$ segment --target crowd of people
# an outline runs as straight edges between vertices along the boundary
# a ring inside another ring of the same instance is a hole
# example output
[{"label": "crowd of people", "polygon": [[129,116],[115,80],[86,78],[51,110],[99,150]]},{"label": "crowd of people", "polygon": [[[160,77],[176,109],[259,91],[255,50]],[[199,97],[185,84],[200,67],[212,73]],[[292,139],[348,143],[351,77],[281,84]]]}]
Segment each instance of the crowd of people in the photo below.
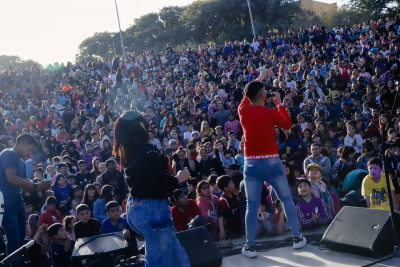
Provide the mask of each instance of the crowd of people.
[{"label": "crowd of people", "polygon": [[[400,133],[400,99],[397,95],[397,82],[400,78],[400,17],[392,18],[366,21],[356,25],[339,25],[331,30],[318,26],[293,30],[266,38],[262,34],[252,41],[243,40],[178,51],[167,45],[165,52],[151,51],[128,57],[70,63],[58,69],[41,69],[34,65],[29,69],[11,67],[0,72],[0,134],[1,160],[0,188],[5,198],[4,240],[10,253],[19,247],[19,238],[38,239],[42,245],[34,266],[49,266],[48,252],[54,266],[71,266],[70,256],[76,239],[112,232],[122,232],[135,248],[141,237],[130,228],[124,215],[129,190],[118,157],[113,151],[115,122],[126,111],[139,111],[149,125],[149,143],[169,158],[169,172],[175,176],[187,167],[192,178],[182,184],[169,196],[170,212],[177,232],[187,230],[187,224],[198,215],[205,217],[210,225],[215,241],[245,237],[246,195],[243,182],[243,173],[245,162],[243,132],[239,114],[246,84],[256,79],[262,70],[269,69],[275,74],[262,82],[267,91],[279,93],[293,125],[289,131],[275,127],[275,137],[301,227],[307,229],[331,222],[343,205],[371,208],[389,209],[388,194],[384,171],[389,173],[395,209],[398,210],[400,191],[400,141],[397,137]],[[268,183],[264,183],[257,218],[256,235],[275,236],[289,230],[281,203],[274,190]],[[18,202],[14,192],[5,185],[10,175],[9,168],[17,170],[13,174],[34,184],[49,180],[52,188],[36,188],[22,192],[25,213],[21,215],[7,207]],[[385,143],[388,168],[383,170],[381,149]],[[276,108],[269,97],[264,106]],[[28,146],[33,146],[32,153],[25,152]],[[25,165],[18,164],[18,157],[22,158]],[[17,221],[22,227],[13,227]]]}]

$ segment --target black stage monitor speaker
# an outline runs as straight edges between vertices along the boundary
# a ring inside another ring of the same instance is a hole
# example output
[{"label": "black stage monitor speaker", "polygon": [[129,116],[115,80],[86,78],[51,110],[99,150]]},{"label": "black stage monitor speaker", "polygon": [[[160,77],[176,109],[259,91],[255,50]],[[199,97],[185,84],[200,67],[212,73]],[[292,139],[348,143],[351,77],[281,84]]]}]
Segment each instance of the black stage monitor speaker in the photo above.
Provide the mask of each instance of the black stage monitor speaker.
[{"label": "black stage monitor speaker", "polygon": [[91,260],[98,260],[103,257],[113,258],[109,255],[125,255],[128,249],[128,245],[123,236],[121,231],[117,233],[113,233],[79,239],[75,244],[74,249],[71,256],[75,260],[82,260],[86,259],[90,261]]},{"label": "black stage monitor speaker", "polygon": [[355,207],[344,207],[337,215],[324,234],[321,243],[331,250],[336,250],[378,258],[388,254],[393,253],[394,243],[394,234],[391,226],[390,211],[386,210],[371,209]]},{"label": "black stage monitor speaker", "polygon": [[204,226],[181,232],[175,234],[177,238],[185,250],[188,256],[191,267],[218,267],[222,265],[222,256],[213,239],[210,234]]}]

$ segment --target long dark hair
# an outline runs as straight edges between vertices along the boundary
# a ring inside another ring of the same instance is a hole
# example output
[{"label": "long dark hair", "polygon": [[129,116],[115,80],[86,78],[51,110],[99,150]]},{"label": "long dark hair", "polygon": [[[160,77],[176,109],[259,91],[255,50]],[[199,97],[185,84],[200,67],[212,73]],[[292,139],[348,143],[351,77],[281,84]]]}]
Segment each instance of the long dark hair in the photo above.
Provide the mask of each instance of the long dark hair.
[{"label": "long dark hair", "polygon": [[149,135],[147,130],[149,126],[146,120],[138,112],[134,111],[126,111],[121,117],[117,119],[114,129],[114,141],[113,156],[120,159],[120,164],[121,168],[124,168],[130,160],[134,158],[135,147],[148,143],[149,139]]},{"label": "long dark hair", "polygon": [[82,203],[88,205],[89,201],[89,197],[88,190],[90,189],[94,189],[95,191],[94,200],[98,199],[99,195],[94,185],[90,184],[87,184],[84,189],[83,198]]},{"label": "long dark hair", "polygon": [[347,160],[350,154],[355,153],[355,149],[353,147],[349,146],[345,146],[343,150],[342,151],[340,159],[341,158]]},{"label": "long dark hair", "polygon": [[286,161],[282,161],[282,164],[287,167],[289,168],[290,172],[288,176],[287,177],[288,182],[290,186],[296,185],[296,182],[297,180],[294,174],[293,166],[287,162]]},{"label": "long dark hair", "polygon": [[101,190],[100,198],[101,197],[107,205],[108,201],[109,202],[114,200],[112,195],[112,191],[115,189],[110,185],[104,185]]}]

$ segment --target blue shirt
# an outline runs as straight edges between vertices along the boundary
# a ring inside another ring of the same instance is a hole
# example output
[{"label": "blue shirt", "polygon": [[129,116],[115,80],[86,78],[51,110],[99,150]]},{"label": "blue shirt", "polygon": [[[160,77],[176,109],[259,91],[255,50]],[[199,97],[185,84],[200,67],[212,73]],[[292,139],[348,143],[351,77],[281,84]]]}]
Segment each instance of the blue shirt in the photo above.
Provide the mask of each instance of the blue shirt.
[{"label": "blue shirt", "polygon": [[105,219],[102,224],[102,234],[112,233],[115,232],[119,232],[123,231],[126,227],[127,223],[127,219],[123,217],[120,217],[118,222],[116,226],[112,225],[109,219],[110,218]]},{"label": "blue shirt", "polygon": [[6,204],[23,201],[22,196],[22,192],[21,188],[15,186],[8,183],[5,171],[6,168],[12,169],[16,169],[16,175],[21,178],[26,178],[26,166],[25,164],[13,149],[4,149],[0,154],[0,189],[4,196],[4,203]]},{"label": "blue shirt", "polygon": [[58,186],[57,185],[52,188],[52,189],[54,192],[54,196],[55,196],[57,200],[57,204],[58,204],[62,201],[67,200],[68,196],[69,198],[69,193],[71,186],[71,184],[67,183],[67,185],[63,188],[61,188]]}]

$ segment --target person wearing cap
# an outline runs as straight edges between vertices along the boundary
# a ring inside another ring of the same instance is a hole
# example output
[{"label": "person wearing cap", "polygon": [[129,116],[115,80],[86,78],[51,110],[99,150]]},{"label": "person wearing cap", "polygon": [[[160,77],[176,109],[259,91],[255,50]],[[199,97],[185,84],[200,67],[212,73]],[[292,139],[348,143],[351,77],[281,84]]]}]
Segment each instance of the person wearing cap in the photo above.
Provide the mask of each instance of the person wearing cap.
[{"label": "person wearing cap", "polygon": [[[238,111],[242,125],[244,134],[243,138],[245,146],[245,164],[244,173],[245,189],[247,197],[246,219],[246,234],[247,240],[246,244],[242,249],[242,255],[249,257],[256,257],[257,253],[254,246],[255,228],[260,201],[262,184],[266,181],[274,188],[285,209],[289,225],[291,229],[293,237],[293,248],[298,249],[304,247],[307,242],[299,231],[299,224],[296,209],[291,196],[282,163],[279,157],[275,133],[275,125],[284,129],[289,129],[292,125],[290,117],[282,103],[280,94],[274,91],[272,99],[278,109],[264,107],[267,97],[267,93],[265,87],[261,81],[268,79],[273,75],[272,70],[264,69],[257,80],[247,84],[245,90],[245,97],[239,106]],[[266,171],[269,175],[265,176]]]},{"label": "person wearing cap", "polygon": [[177,143],[178,142],[174,139],[170,139],[172,140],[169,140],[169,147],[176,150],[178,148]]},{"label": "person wearing cap", "polygon": [[321,180],[322,171],[322,167],[316,163],[312,163],[307,166],[306,172],[307,178],[310,182],[311,183],[312,193],[317,197],[321,199],[325,208],[328,219],[332,219],[333,218],[335,214],[334,213],[335,208],[333,199],[330,192],[329,191],[326,187],[324,182],[322,181]]},{"label": "person wearing cap", "polygon": [[321,199],[315,196],[312,192],[311,182],[306,179],[300,179],[297,183],[298,192],[300,197],[296,205],[298,218],[300,222],[302,229],[311,229],[321,224],[326,223],[328,219],[326,210]]}]

